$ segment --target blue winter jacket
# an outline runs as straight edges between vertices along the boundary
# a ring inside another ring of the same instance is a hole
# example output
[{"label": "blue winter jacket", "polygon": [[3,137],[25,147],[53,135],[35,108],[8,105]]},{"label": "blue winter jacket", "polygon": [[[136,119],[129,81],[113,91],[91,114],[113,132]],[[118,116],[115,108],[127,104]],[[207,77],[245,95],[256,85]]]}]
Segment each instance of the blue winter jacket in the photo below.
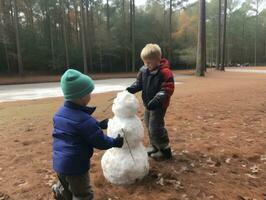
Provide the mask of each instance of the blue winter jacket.
[{"label": "blue winter jacket", "polygon": [[90,159],[93,154],[93,147],[103,150],[113,147],[114,139],[105,135],[102,131],[97,122],[91,115],[95,110],[95,108],[88,107],[75,104],[67,100],[62,107],[58,110],[53,119],[54,123],[53,138],[53,167],[56,172],[60,174],[67,175],[78,175],[86,173],[90,167]]}]

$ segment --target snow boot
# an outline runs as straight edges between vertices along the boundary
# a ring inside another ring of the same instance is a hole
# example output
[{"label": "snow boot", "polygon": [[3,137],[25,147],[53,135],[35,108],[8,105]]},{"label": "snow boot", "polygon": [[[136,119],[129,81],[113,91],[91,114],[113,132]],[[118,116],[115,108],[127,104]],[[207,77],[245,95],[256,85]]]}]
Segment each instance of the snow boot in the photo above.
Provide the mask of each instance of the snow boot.
[{"label": "snow boot", "polygon": [[172,158],[171,148],[170,147],[166,147],[168,148],[162,149],[160,150],[155,153],[151,154],[151,157],[155,159],[156,160],[168,160]]},{"label": "snow boot", "polygon": [[149,157],[153,154],[159,151],[156,147],[152,145],[153,146],[148,147],[147,149],[147,153]]},{"label": "snow boot", "polygon": [[163,157],[167,159],[171,159],[172,158],[172,154],[171,149],[170,147],[166,148],[161,150],[161,151],[163,155]]},{"label": "snow boot", "polygon": [[52,190],[54,195],[54,199],[57,200],[65,200],[65,199],[62,195],[58,186],[58,184],[54,184],[52,187]]}]

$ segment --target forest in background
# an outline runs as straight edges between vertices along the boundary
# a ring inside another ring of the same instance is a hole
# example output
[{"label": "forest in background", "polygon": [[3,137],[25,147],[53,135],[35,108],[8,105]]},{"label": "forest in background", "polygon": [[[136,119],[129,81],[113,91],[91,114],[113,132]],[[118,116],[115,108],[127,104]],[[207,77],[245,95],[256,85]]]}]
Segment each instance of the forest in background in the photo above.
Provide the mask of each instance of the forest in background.
[{"label": "forest in background", "polygon": [[[195,67],[196,57],[198,22],[198,2],[190,4],[187,0],[148,0],[144,6],[135,6],[135,0],[0,0],[0,73],[26,74],[31,72],[55,74],[60,73],[71,66],[84,72],[115,72],[136,71],[143,64],[138,55],[146,43],[158,43],[163,51],[163,55],[171,61],[172,68],[177,69],[191,68]],[[266,9],[261,8],[262,0],[227,0],[226,56],[225,61],[227,66],[239,64],[266,65]],[[213,65],[216,61],[218,19],[218,0],[211,0],[206,3],[206,60],[208,65]]]}]

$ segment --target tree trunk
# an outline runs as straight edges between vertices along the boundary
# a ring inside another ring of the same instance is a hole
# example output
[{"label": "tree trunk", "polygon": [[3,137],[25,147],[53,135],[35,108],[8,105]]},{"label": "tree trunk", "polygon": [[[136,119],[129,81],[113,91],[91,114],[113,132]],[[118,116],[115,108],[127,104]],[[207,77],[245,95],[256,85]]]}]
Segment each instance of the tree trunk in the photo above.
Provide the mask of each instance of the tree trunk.
[{"label": "tree trunk", "polygon": [[15,1],[13,0],[9,0],[9,4],[10,16],[10,20],[12,28],[14,25],[15,27],[14,22],[15,24],[14,19],[14,12],[12,4],[12,1]]},{"label": "tree trunk", "polygon": [[210,65],[211,63],[210,67],[212,68],[214,63],[214,44],[212,43],[214,43],[212,40],[211,51],[211,61]]},{"label": "tree trunk", "polygon": [[172,57],[172,0],[170,0],[169,16],[169,31],[168,46],[168,58],[169,62],[171,61]]},{"label": "tree trunk", "polygon": [[203,76],[206,74],[204,73],[206,66],[206,19],[205,10],[206,12],[205,4],[206,4],[205,0],[199,0],[199,21],[198,36],[197,55],[196,74],[196,76]]},{"label": "tree trunk", "polygon": [[17,53],[18,65],[18,71],[20,75],[23,75],[24,72],[23,67],[21,52],[20,39],[19,26],[18,13],[17,4],[17,0],[13,0],[14,6],[14,22],[15,26],[16,40]]},{"label": "tree trunk", "polygon": [[65,54],[66,63],[66,67],[69,67],[70,66],[69,59],[69,51],[67,35],[66,28],[66,18],[65,13],[64,0],[60,0],[61,13],[62,19],[63,36],[64,38]]},{"label": "tree trunk", "polygon": [[49,31],[50,43],[52,62],[52,67],[54,70],[56,66],[55,61],[55,55],[54,44],[54,40],[53,29],[52,22],[51,18],[52,14],[50,10],[51,2],[51,0],[49,0],[48,3],[49,8],[48,9],[48,13],[47,17],[48,15]]},{"label": "tree trunk", "polygon": [[[228,38],[227,41],[228,41],[226,45],[226,51],[225,64],[226,66],[230,66],[228,65],[231,64],[231,60],[230,55],[231,51],[230,47],[232,46],[230,46],[232,43],[230,36],[229,38],[230,32],[230,21],[231,23],[230,18],[231,17],[228,17],[227,24],[227,31],[228,29],[227,34],[228,35],[227,38]],[[231,13],[230,10],[229,13]],[[230,14],[228,15],[230,16]]]},{"label": "tree trunk", "polygon": [[29,19],[27,23],[32,31],[34,27],[33,13],[32,2],[32,0],[28,0],[28,6],[27,4],[28,10],[28,15]]},{"label": "tree trunk", "polygon": [[[242,26],[242,38],[241,43],[244,44],[245,42],[245,37],[244,39],[245,35],[245,18],[244,18]],[[245,52],[243,47],[241,45],[240,49],[241,55],[240,65],[242,63],[244,63],[244,59],[245,55],[244,54]]]},{"label": "tree trunk", "polygon": [[[124,57],[124,61],[126,73],[128,70],[128,56],[126,44],[126,40],[128,35],[128,32],[126,31],[124,31],[123,38],[123,45]],[[122,17],[124,30],[127,30],[126,20],[125,7],[125,0],[122,0]]]},{"label": "tree trunk", "polygon": [[103,52],[102,47],[102,45],[100,41],[99,50],[99,54],[100,68],[100,72],[103,72],[103,55],[102,50]]},{"label": "tree trunk", "polygon": [[69,0],[67,0],[67,25],[68,37],[67,36],[68,41],[67,39],[69,46],[71,46],[72,40],[72,29],[71,25],[70,12],[70,4]]},{"label": "tree trunk", "polygon": [[[5,58],[6,59],[7,71],[10,72],[10,68],[8,56],[8,50],[7,46],[8,40],[7,34],[8,35],[7,29],[8,31],[8,9],[7,9],[5,1],[1,1],[3,2],[0,2],[0,34],[0,40],[2,39],[3,44],[4,48]],[[2,12],[2,16],[1,14]]]},{"label": "tree trunk", "polygon": [[135,72],[135,0],[131,0],[130,3],[130,26],[131,24],[130,28],[131,32],[130,30],[131,36],[131,46],[132,56],[131,54],[132,58],[131,60],[132,62],[132,72]]},{"label": "tree trunk", "polygon": [[5,54],[6,56],[7,70],[9,73],[11,71],[10,66],[9,60],[8,53],[7,45],[4,43]]},{"label": "tree trunk", "polygon": [[162,49],[163,47],[163,53],[166,54],[167,50],[167,33],[166,29],[167,30],[166,15],[167,11],[166,13],[166,0],[164,0],[164,4],[163,9],[164,7],[163,18],[163,44]]},{"label": "tree trunk", "polygon": [[83,57],[83,63],[84,73],[87,74],[88,74],[87,61],[87,59],[86,54],[87,56],[86,49],[85,34],[84,14],[84,5],[83,0],[80,0],[80,5],[81,19],[80,21],[81,25],[80,29],[81,33],[82,40],[81,38],[82,43]]},{"label": "tree trunk", "polygon": [[90,27],[91,25],[90,29],[91,43],[92,48],[94,48],[95,44],[95,37],[96,39],[95,35],[95,31],[94,18],[94,13],[93,0],[91,0],[90,3]]},{"label": "tree trunk", "polygon": [[90,36],[91,38],[90,31],[90,24],[87,22],[89,21],[88,18],[89,15],[88,10],[89,9],[88,0],[86,0],[86,1],[85,5],[86,3],[85,9],[86,7],[85,16],[85,34],[87,37],[86,36],[85,41],[87,45],[88,50],[87,54],[88,52],[89,62],[89,70],[92,71],[92,50]]},{"label": "tree trunk", "polygon": [[49,26],[50,30],[50,46],[51,50],[52,62],[52,68],[55,69],[56,68],[55,57],[54,42],[54,37],[53,39],[54,35],[53,37],[52,23],[50,22]]},{"label": "tree trunk", "polygon": [[217,30],[217,48],[216,63],[216,69],[218,70],[220,65],[221,47],[221,0],[219,0],[218,11],[218,21],[217,25],[218,23]]},{"label": "tree trunk", "polygon": [[107,0],[106,3],[106,8],[107,24],[107,57],[109,65],[110,72],[112,72],[112,65],[110,51],[111,53],[111,37],[110,22],[110,15],[109,0]]},{"label": "tree trunk", "polygon": [[258,11],[259,1],[257,0],[256,3],[256,21],[255,34],[254,49],[254,66],[257,66],[257,39],[258,25]]},{"label": "tree trunk", "polygon": [[224,13],[223,17],[224,15],[223,24],[223,30],[222,45],[222,63],[220,69],[222,71],[226,70],[225,69],[225,65],[226,49],[226,29],[227,23],[226,25],[227,11],[227,0],[224,0]]},{"label": "tree trunk", "polygon": [[110,15],[109,4],[109,0],[107,0],[106,5],[106,9],[107,23],[107,31],[109,35],[110,27]]},{"label": "tree trunk", "polygon": [[266,59],[266,23],[265,25],[265,30],[264,37],[265,35],[264,40],[264,55]]},{"label": "tree trunk", "polygon": [[44,9],[43,13],[44,12],[45,19],[43,23],[44,25],[44,35],[45,39],[50,40],[48,39],[50,36],[50,32],[49,34],[50,30],[49,32],[50,23],[49,8],[49,0],[45,1]]},{"label": "tree trunk", "polygon": [[75,1],[74,5],[75,13],[75,30],[76,38],[75,36],[76,40],[76,46],[78,47],[80,42],[79,37],[79,28],[80,30],[79,23],[79,19],[78,14],[79,16],[78,11],[78,6]]}]

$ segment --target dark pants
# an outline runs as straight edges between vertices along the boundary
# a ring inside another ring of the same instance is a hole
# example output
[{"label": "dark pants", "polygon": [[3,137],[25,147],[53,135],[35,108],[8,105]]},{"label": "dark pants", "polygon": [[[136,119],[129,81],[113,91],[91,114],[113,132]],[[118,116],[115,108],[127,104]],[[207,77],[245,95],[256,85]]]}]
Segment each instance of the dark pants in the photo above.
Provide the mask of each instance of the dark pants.
[{"label": "dark pants", "polygon": [[93,198],[93,193],[92,189],[90,185],[90,180],[87,172],[86,174],[75,176],[66,176],[59,174],[57,174],[59,180],[57,184],[57,187],[60,192],[60,193],[65,200],[92,200]]},{"label": "dark pants", "polygon": [[144,118],[145,124],[148,129],[150,144],[158,149],[164,149],[169,146],[169,140],[167,131],[165,127],[164,118],[165,117],[166,109],[160,108],[159,108],[155,110],[148,110],[145,108]]}]

